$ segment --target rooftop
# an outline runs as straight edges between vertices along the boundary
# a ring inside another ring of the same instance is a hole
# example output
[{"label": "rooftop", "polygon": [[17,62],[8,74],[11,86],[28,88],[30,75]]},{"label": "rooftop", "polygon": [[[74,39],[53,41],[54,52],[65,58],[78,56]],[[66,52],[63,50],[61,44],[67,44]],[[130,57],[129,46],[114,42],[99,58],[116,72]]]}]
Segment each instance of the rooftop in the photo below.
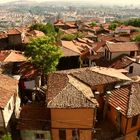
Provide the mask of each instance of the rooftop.
[{"label": "rooftop", "polygon": [[131,79],[124,75],[119,71],[111,68],[91,67],[89,68],[84,68],[74,69],[70,70],[58,71],[49,75],[48,80],[48,84],[47,97],[48,107],[57,108],[71,108],[90,107],[95,107],[97,104],[96,100],[95,100],[91,90],[91,86],[92,87],[96,85],[99,85],[111,83],[122,80],[127,80],[125,81],[131,80]]},{"label": "rooftop", "polygon": [[114,60],[110,66],[110,67],[118,69],[122,69],[125,68],[130,65],[134,62],[132,59],[125,55],[121,55],[120,57]]},{"label": "rooftop", "polygon": [[26,61],[26,57],[22,54],[22,52],[11,50],[2,50],[4,51],[0,51],[0,61],[3,62],[17,62]]},{"label": "rooftop", "polygon": [[120,43],[107,42],[106,45],[110,52],[114,53],[115,52],[126,52],[135,51],[139,51],[140,50],[139,45],[138,43],[134,42],[120,42],[122,43],[118,42]]},{"label": "rooftop", "polygon": [[115,108],[120,107],[121,109],[121,113],[129,118],[137,115],[140,114],[140,92],[139,94],[140,84],[138,83],[134,83],[131,85],[127,85],[115,90],[111,91],[111,95],[109,97],[109,104],[110,104]]},{"label": "rooftop", "polygon": [[8,76],[1,74],[0,75],[0,108],[4,108],[7,104],[11,97],[15,94],[17,94],[17,91],[18,81]]}]

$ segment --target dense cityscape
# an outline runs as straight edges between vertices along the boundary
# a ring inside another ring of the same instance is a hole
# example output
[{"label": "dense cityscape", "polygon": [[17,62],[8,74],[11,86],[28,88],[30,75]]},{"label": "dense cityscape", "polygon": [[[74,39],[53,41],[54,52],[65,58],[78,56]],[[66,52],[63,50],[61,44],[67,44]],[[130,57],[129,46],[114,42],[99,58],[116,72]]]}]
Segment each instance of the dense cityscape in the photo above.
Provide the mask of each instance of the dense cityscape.
[{"label": "dense cityscape", "polygon": [[108,0],[98,1],[96,0],[78,1],[44,0],[39,1],[31,0],[8,0],[4,1],[0,1],[0,140],[140,140],[140,2],[136,0],[133,4],[130,0],[109,2]]}]

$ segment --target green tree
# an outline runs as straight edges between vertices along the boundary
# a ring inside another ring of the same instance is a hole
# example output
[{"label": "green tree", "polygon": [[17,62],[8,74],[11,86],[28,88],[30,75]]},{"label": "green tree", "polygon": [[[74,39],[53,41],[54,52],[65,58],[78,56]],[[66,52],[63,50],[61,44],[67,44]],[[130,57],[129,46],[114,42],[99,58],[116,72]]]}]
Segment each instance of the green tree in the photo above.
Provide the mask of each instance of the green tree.
[{"label": "green tree", "polygon": [[136,19],[131,19],[124,22],[125,25],[128,26],[130,25],[136,27],[140,27],[140,19],[138,18]]},{"label": "green tree", "polygon": [[56,70],[56,67],[59,61],[59,59],[61,56],[61,52],[60,47],[56,46],[55,43],[56,45],[55,39],[54,37],[50,37],[46,36],[47,37],[35,38],[37,39],[32,39],[28,45],[27,46],[25,52],[25,54],[34,65],[41,70],[43,75],[47,75],[48,73]]},{"label": "green tree", "polygon": [[115,30],[118,25],[116,24],[118,23],[111,23],[109,26],[110,31],[111,30]]},{"label": "green tree", "polygon": [[54,27],[51,23],[44,24],[40,23],[34,23],[36,24],[32,24],[30,28],[32,30],[38,30],[43,32],[47,35],[55,35],[56,33],[56,31]]},{"label": "green tree", "polygon": [[98,25],[97,24],[96,22],[92,22],[91,24],[90,22],[90,26],[94,27]]},{"label": "green tree", "polygon": [[77,35],[73,34],[64,34],[62,38],[61,37],[62,40],[71,41],[77,38]]},{"label": "green tree", "polygon": [[11,135],[9,132],[8,134],[6,134],[3,136],[2,137],[0,140],[12,140]]},{"label": "green tree", "polygon": [[138,41],[139,43],[140,39],[140,34],[132,38],[132,41]]}]

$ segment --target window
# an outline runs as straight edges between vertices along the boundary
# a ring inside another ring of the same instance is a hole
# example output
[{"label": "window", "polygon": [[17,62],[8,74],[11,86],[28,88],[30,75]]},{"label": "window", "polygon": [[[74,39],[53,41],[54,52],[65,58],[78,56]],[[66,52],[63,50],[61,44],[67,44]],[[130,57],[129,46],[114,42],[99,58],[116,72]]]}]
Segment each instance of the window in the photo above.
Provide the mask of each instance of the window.
[{"label": "window", "polygon": [[138,119],[138,114],[136,117],[135,115],[132,119],[131,127],[135,127],[137,125]]},{"label": "window", "polygon": [[135,52],[133,51],[130,52],[130,57],[134,57],[135,56]]},{"label": "window", "polygon": [[72,140],[79,140],[79,130],[77,129],[73,129],[72,132]]},{"label": "window", "polygon": [[11,104],[9,103],[8,109],[10,112],[11,108]]},{"label": "window", "polygon": [[44,134],[37,133],[36,135],[35,133],[35,139],[45,139],[45,138]]},{"label": "window", "polygon": [[133,66],[130,66],[129,68],[129,72],[130,74],[133,73]]},{"label": "window", "polygon": [[66,130],[64,129],[59,129],[59,140],[66,140]]}]

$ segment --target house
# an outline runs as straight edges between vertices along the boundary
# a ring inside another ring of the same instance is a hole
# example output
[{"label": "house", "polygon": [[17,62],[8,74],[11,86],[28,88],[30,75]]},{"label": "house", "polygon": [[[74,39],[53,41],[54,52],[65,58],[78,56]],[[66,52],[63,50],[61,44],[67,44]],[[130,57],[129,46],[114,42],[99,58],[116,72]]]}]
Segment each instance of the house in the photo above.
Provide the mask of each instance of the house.
[{"label": "house", "polygon": [[27,33],[33,37],[42,37],[46,35],[41,31],[37,30],[33,30],[29,32],[30,33]]},{"label": "house", "polygon": [[27,104],[22,107],[22,108],[19,119],[17,128],[20,130],[21,139],[24,140],[41,140],[39,139],[47,140],[51,140],[50,133],[50,110],[44,106],[39,104]]},{"label": "house", "polygon": [[107,60],[110,61],[119,56],[123,54],[125,54],[131,57],[133,57],[137,56],[140,50],[139,45],[139,43],[133,42],[122,42],[124,43],[120,42],[121,43],[106,42],[106,44],[104,48],[104,55]]},{"label": "house", "polygon": [[69,21],[65,22],[61,20],[59,20],[55,22],[54,25],[55,27],[65,30],[69,29],[73,29],[77,28],[77,26],[75,22],[71,22]]},{"label": "house", "polygon": [[0,47],[1,45],[0,50],[4,49],[7,49],[8,43],[8,37],[6,32],[0,32]]},{"label": "house", "polygon": [[118,69],[125,69],[127,71],[127,75],[129,76],[133,76],[140,75],[139,68],[140,70],[140,66],[139,57],[133,58],[131,58],[125,55],[123,55],[121,56],[112,62],[110,66],[108,67],[110,67]]},{"label": "house", "polygon": [[[92,91],[89,86],[86,85],[73,77],[69,75],[57,74],[51,74],[48,80],[48,90],[47,103],[48,103],[47,107],[50,108],[51,116],[51,129],[52,139],[55,140],[63,139],[67,140],[76,139],[80,139],[84,138],[86,140],[91,140],[92,138],[94,125],[95,123],[96,110],[97,102],[94,98],[94,96],[92,93]],[[55,81],[51,80],[55,79]]]},{"label": "house", "polygon": [[22,52],[13,50],[3,50],[1,51],[0,52],[0,66],[3,70],[4,73],[13,74],[14,74],[14,70],[17,64],[18,64],[27,60],[27,59],[23,54]]},{"label": "house", "polygon": [[27,90],[35,90],[36,88],[41,86],[41,74],[40,72],[32,63],[28,62],[25,62],[21,63],[17,66],[15,71],[17,72],[15,74],[21,75],[20,81],[19,82],[19,86],[22,91]]},{"label": "house", "polygon": [[122,135],[123,140],[136,140],[139,134],[140,128],[140,98],[140,93],[139,91],[140,87],[140,83],[138,83],[134,82],[126,85],[118,85],[115,90],[111,90],[109,95],[107,95],[108,97],[107,103],[108,107],[107,112],[107,116],[111,122],[110,123],[114,124],[118,129],[118,130]]},{"label": "house", "polygon": [[18,118],[20,111],[20,99],[18,95],[18,80],[15,79],[11,77],[1,74],[0,75],[0,135],[2,135],[6,133],[8,131],[10,131],[10,125],[11,117],[12,119],[14,115],[17,119]]},{"label": "house", "polygon": [[132,32],[136,31],[136,27],[130,26],[126,26],[122,25],[122,26],[116,28],[115,31],[116,34],[123,34],[121,33],[126,34],[130,34]]},{"label": "house", "polygon": [[22,32],[19,30],[15,28],[13,29],[11,29],[7,31],[8,39],[8,45],[12,47],[15,47],[22,44]]},{"label": "house", "polygon": [[[100,114],[101,116],[102,114],[98,111],[102,111],[103,107],[103,96],[106,90],[110,89],[112,84],[113,87],[115,83],[125,81],[131,81],[129,80],[131,79],[124,75],[118,70],[112,69],[113,68],[94,67],[90,67],[88,68],[84,68],[68,70],[60,71],[53,73],[48,76],[48,82],[47,94],[46,99],[47,107],[50,108],[51,122],[51,129],[52,139],[55,140],[63,139],[66,140],[77,139],[82,140],[82,139],[86,140],[90,140],[93,139],[94,135],[94,131],[96,116]],[[100,93],[101,96],[99,96]],[[98,90],[98,94],[97,93]]]},{"label": "house", "polygon": [[81,52],[80,50],[81,48],[73,43],[72,41],[64,41],[62,40],[58,45],[60,46],[62,50],[62,55],[64,55],[60,58],[59,63],[57,66],[57,69],[60,70],[71,69],[75,68],[79,68],[80,66],[80,58]]}]

